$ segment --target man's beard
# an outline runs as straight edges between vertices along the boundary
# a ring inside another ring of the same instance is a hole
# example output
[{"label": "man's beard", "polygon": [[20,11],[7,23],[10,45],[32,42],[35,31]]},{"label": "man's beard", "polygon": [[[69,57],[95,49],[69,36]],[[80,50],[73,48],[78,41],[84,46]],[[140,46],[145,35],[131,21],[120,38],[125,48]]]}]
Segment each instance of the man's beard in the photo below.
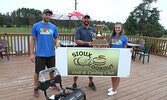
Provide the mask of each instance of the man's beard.
[{"label": "man's beard", "polygon": [[48,21],[44,18],[42,19],[46,22],[50,22],[50,20]]},{"label": "man's beard", "polygon": [[83,22],[84,25],[87,26],[89,25],[89,21],[88,23]]}]

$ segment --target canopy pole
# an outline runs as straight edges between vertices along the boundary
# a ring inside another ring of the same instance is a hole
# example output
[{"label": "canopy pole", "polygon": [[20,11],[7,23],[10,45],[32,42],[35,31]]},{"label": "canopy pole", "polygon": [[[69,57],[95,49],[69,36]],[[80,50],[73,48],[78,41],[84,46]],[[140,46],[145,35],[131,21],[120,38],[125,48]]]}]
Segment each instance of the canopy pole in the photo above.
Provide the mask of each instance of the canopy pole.
[{"label": "canopy pole", "polygon": [[71,16],[69,16],[69,43],[71,40],[70,36],[71,32]]}]

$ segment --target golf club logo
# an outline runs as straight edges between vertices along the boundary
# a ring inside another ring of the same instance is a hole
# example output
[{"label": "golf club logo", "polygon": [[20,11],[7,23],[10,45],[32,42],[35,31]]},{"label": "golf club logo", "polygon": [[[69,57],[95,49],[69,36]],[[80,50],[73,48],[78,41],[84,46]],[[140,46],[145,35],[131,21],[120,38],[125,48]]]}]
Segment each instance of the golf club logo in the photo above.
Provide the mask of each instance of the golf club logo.
[{"label": "golf club logo", "polygon": [[73,58],[74,56],[73,62],[75,65],[80,66],[88,66],[91,61],[91,56],[93,55],[89,52],[83,51],[78,51],[73,53],[72,54]]},{"label": "golf club logo", "polygon": [[104,55],[99,55],[98,57],[94,57],[93,60],[93,64],[98,66],[102,66],[106,64],[106,59]]},{"label": "golf club logo", "polygon": [[73,53],[72,54],[73,58],[74,57],[73,61],[74,65],[79,66],[85,67],[86,66],[92,68],[90,69],[101,70],[109,70],[113,67],[114,67],[111,63],[108,65],[106,65],[106,60],[105,55],[97,55],[99,56],[92,58],[91,56],[93,55],[89,52],[83,51],[78,51]]},{"label": "golf club logo", "polygon": [[91,59],[90,58],[86,59],[84,57],[80,57],[78,58],[74,58],[73,63],[74,61],[74,64],[78,66],[78,65],[81,66],[88,66],[91,61]]}]

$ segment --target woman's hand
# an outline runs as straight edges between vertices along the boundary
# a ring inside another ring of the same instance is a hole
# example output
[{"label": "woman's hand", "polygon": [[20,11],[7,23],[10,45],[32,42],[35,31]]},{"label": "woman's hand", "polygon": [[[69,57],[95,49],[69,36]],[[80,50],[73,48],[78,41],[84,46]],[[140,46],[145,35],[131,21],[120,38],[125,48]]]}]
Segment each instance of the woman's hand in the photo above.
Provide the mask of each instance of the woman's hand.
[{"label": "woman's hand", "polygon": [[133,48],[131,48],[131,53],[133,53]]}]

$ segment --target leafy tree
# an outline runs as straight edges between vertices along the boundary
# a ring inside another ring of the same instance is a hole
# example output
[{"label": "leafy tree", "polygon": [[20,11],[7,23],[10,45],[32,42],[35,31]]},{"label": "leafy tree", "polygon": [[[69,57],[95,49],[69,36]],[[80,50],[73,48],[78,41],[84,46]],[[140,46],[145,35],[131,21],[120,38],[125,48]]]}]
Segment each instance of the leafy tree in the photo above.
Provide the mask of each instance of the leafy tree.
[{"label": "leafy tree", "polygon": [[31,13],[28,19],[30,27],[31,25],[32,27],[34,23],[37,22],[35,16],[32,14]]},{"label": "leafy tree", "polygon": [[163,33],[165,35],[167,35],[167,30],[164,30]]},{"label": "leafy tree", "polygon": [[14,26],[16,23],[16,12],[14,10],[11,15],[11,26]]},{"label": "leafy tree", "polygon": [[[1,26],[5,25],[9,27],[13,26],[12,27],[16,25],[18,27],[23,27],[32,26],[33,24],[42,20],[42,15],[41,17],[42,12],[39,10],[32,9],[28,8],[20,8],[16,10],[15,10],[12,12],[11,13],[7,12],[7,13],[3,15],[0,12],[0,26]],[[51,20],[52,23],[56,25],[59,29],[59,31],[62,30],[60,31],[65,31],[67,32],[69,28],[69,20]],[[106,32],[107,31],[109,30],[112,31],[114,27],[114,23],[110,22],[100,21],[91,21],[90,26],[94,27],[94,24],[104,24],[105,26],[104,28]],[[75,27],[78,27],[82,25],[82,21],[78,20],[77,21],[77,26],[75,25],[76,21],[75,20],[71,20],[71,29],[75,29]]]},{"label": "leafy tree", "polygon": [[114,28],[114,23],[110,22],[107,22],[106,24],[108,27],[110,31],[111,33]]},{"label": "leafy tree", "polygon": [[105,32],[109,30],[108,26],[104,24],[103,25],[103,31]]},{"label": "leafy tree", "polygon": [[159,10],[158,12],[157,8],[151,8],[151,3],[158,1],[156,0],[143,0],[143,3],[139,4],[139,6],[138,6],[133,10],[135,11],[132,11],[130,15],[126,21],[124,25],[127,33],[133,35],[133,33],[134,31],[134,34],[139,33],[139,35],[155,37],[159,37],[162,36],[163,27],[159,24],[158,19],[159,21]]},{"label": "leafy tree", "polygon": [[41,13],[42,15],[42,12],[38,10],[26,8],[20,8],[15,11],[13,11],[12,16],[13,14],[12,18],[14,16],[15,17],[16,15],[16,18],[13,18],[16,20],[14,20],[16,25],[19,26],[24,26],[25,27],[31,25],[31,26],[35,23],[41,20],[42,20]]},{"label": "leafy tree", "polygon": [[7,12],[5,17],[4,22],[6,22],[6,27],[11,27],[11,21],[12,23],[11,18],[11,17],[9,13],[10,12]]},{"label": "leafy tree", "polygon": [[0,12],[0,26],[2,27],[4,23],[4,18],[2,14]]},{"label": "leafy tree", "polygon": [[132,12],[124,24],[125,33],[128,35],[133,35],[137,34],[137,21],[134,16]]},{"label": "leafy tree", "polygon": [[159,0],[141,0],[145,3],[150,3],[150,4],[154,2],[157,2]]}]

